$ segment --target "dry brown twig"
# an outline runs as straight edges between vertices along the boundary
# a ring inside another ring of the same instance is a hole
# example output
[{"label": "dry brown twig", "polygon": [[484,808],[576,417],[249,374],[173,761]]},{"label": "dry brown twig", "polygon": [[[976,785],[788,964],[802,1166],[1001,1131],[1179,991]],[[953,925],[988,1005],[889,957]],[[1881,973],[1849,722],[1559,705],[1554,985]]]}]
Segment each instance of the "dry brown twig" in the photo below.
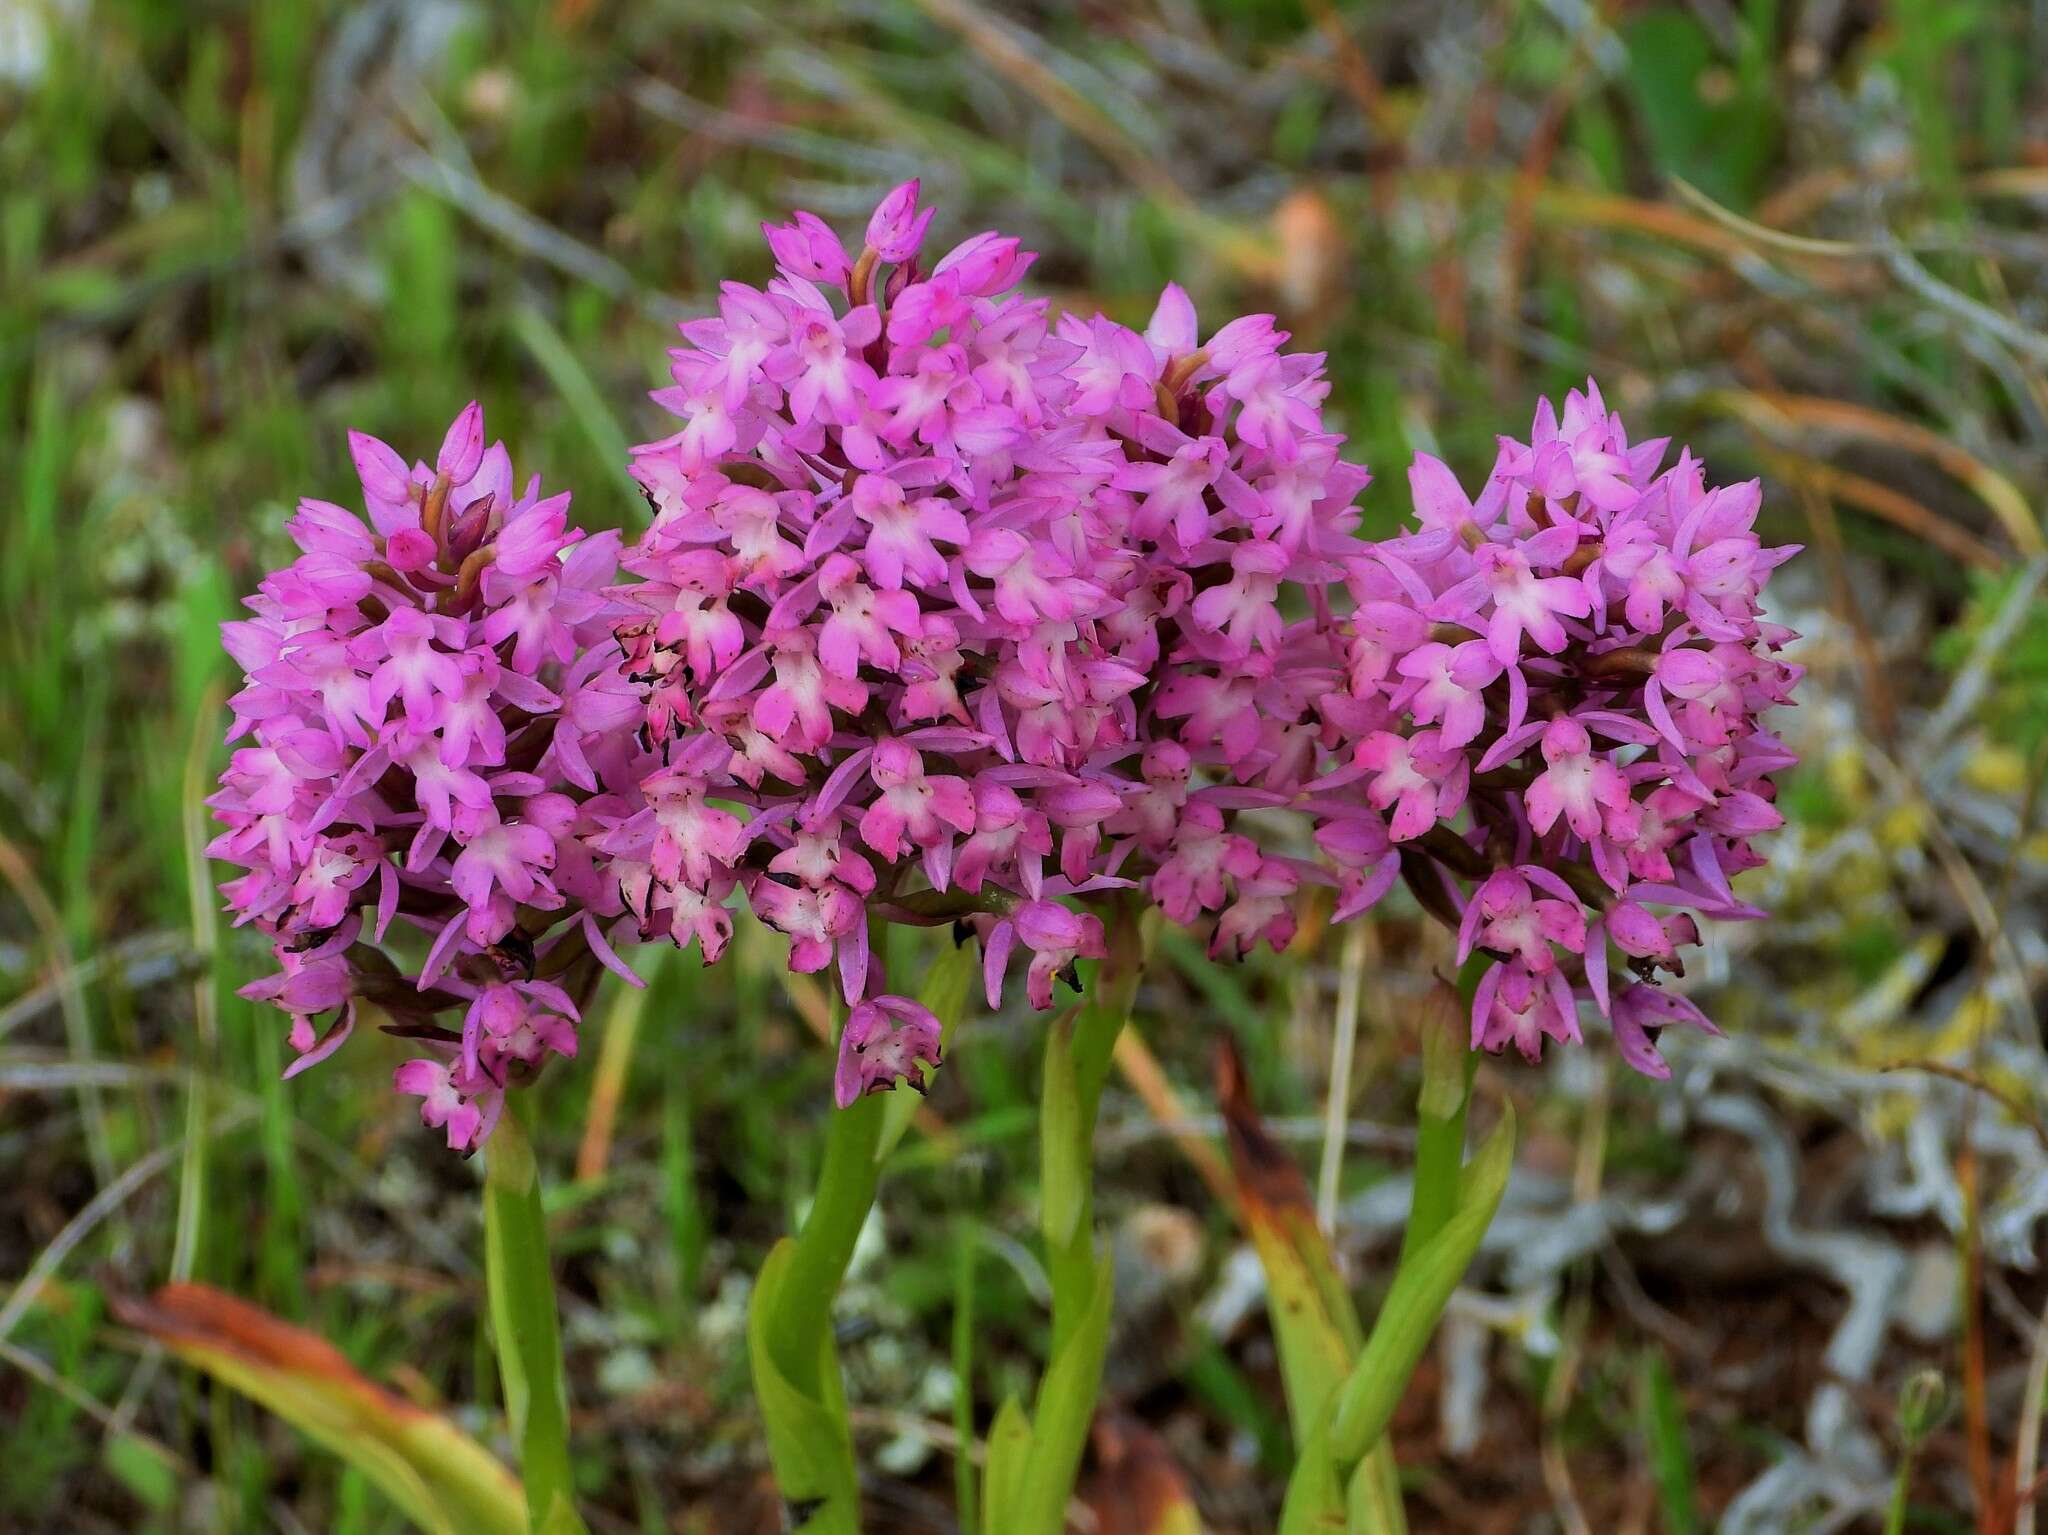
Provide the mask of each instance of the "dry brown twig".
[{"label": "dry brown twig", "polygon": [[1832,502],[1810,484],[1802,483],[1799,488],[1817,549],[1822,558],[1832,604],[1851,634],[1862,686],[1877,736],[1889,746],[1896,740],[1896,707],[1879,647],[1857,601],[1848,575],[1846,553]]}]

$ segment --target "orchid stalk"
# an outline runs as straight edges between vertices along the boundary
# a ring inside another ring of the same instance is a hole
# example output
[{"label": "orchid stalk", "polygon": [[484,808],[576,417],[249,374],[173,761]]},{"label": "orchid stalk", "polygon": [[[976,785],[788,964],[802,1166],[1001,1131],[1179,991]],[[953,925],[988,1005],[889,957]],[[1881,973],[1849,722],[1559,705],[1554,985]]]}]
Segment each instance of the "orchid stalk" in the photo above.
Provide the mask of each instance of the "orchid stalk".
[{"label": "orchid stalk", "polygon": [[[841,1053],[840,1082],[829,1120],[818,1185],[799,1230],[774,1248],[757,1282],[749,1310],[748,1342],[756,1389],[789,1528],[819,1535],[844,1535],[859,1529],[859,1495],[852,1434],[832,1325],[832,1308],[878,1193],[883,1163],[908,1125],[916,1098],[941,1060],[968,994],[972,974],[966,950],[956,950],[931,966],[917,1008],[933,1022],[929,1040],[913,1024],[897,1029],[870,1003],[850,1014],[835,996],[832,1005],[834,1031]],[[880,1032],[880,1044],[918,1037],[921,1060],[905,1069],[903,1083],[891,1094],[861,1090],[859,1044],[846,1041],[864,1017]],[[885,948],[886,929],[874,924],[875,953]]]},{"label": "orchid stalk", "polygon": [[[879,1152],[889,1105],[881,1096],[862,1094],[831,1108],[819,1181],[798,1233],[779,1242],[764,1266],[750,1304],[748,1339],[757,1392],[788,1529],[819,1535],[850,1535],[859,1528],[859,1492],[850,1425],[832,1323],[832,1307],[879,1189]],[[843,1045],[851,1021],[835,996],[831,1007],[836,1043]]]},{"label": "orchid stalk", "polygon": [[485,1156],[486,1277],[492,1337],[520,1466],[530,1528],[537,1535],[576,1535],[585,1528],[576,1511],[568,1432],[567,1391],[536,1159],[528,1135],[525,1104],[516,1096],[498,1123]]},{"label": "orchid stalk", "polygon": [[771,1253],[758,1280],[750,1306],[748,1337],[757,1397],[767,1430],[770,1456],[787,1515],[786,1528],[815,1535],[849,1535],[859,1529],[859,1489],[842,1378],[832,1328],[832,1305],[878,1188],[877,1148],[882,1132],[886,1106],[881,1098],[863,1096],[847,1107],[833,1108],[818,1187],[798,1235],[783,1239]]},{"label": "orchid stalk", "polygon": [[1108,923],[1108,952],[1095,968],[1083,1003],[1056,1022],[1047,1033],[1039,1126],[1041,1149],[1041,1228],[1052,1295],[1051,1346],[1031,1420],[1029,1448],[1016,1507],[989,1509],[994,1535],[1061,1535],[1099,1396],[1113,1296],[1113,1268],[1098,1249],[1094,1220],[1093,1141],[1100,1100],[1117,1039],[1131,1015],[1144,962],[1145,944],[1138,913],[1128,902],[1114,910]]}]

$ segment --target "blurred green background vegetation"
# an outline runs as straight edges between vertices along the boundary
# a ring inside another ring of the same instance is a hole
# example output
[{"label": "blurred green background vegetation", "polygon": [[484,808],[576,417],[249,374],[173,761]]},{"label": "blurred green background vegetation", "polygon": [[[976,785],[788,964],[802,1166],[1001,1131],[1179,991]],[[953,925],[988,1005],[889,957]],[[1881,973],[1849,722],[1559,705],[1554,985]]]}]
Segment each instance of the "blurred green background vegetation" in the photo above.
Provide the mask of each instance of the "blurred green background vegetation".
[{"label": "blurred green background vegetation", "polygon": [[[1427,447],[1476,475],[1542,392],[1596,376],[1638,432],[1691,439],[1719,479],[1765,476],[1767,535],[1811,546],[1774,589],[1814,674],[1786,735],[1804,752],[1774,864],[1750,877],[1773,923],[1719,937],[1700,987],[1733,1040],[1685,1047],[1670,1089],[1614,1078],[1599,1044],[1537,1072],[1488,1066],[1534,1127],[1494,1257],[1397,1424],[1419,1530],[1873,1529],[1900,1443],[1890,1401],[1913,1367],[1942,1369],[1965,1406],[1921,1451],[1907,1528],[1997,1531],[2048,1357],[2034,1235],[2048,1198],[2042,1033],[2048,855],[2037,806],[2048,739],[2042,504],[2048,469],[2048,11],[1994,0],[1149,0],[1000,6],[981,0],[358,0],[259,4],[0,0],[0,1530],[382,1531],[400,1527],[368,1485],[109,1322],[109,1299],[198,1276],[309,1326],[404,1394],[503,1433],[479,1312],[476,1181],[386,1088],[399,1044],[371,1036],[287,1087],[278,1018],[234,996],[264,956],[216,919],[201,802],[223,757],[221,620],[285,552],[284,516],[302,493],[353,503],[347,426],[423,454],[467,398],[589,526],[636,525],[624,446],[666,430],[648,402],[676,321],[769,270],[757,225],[798,205],[855,228],[881,188],[922,174],[945,240],[995,225],[1045,253],[1033,279],[1068,305],[1140,321],[1168,278],[1214,317],[1269,308],[1330,360],[1332,414],[1377,472],[1371,525],[1392,525],[1409,453]],[[747,1276],[806,1195],[829,1070],[814,991],[784,985],[779,939],[746,927],[720,970],[649,953],[645,997],[605,994],[582,1060],[542,1094],[584,1485],[599,1531],[767,1530],[774,1518],[738,1340]],[[1313,1162],[1336,998],[1347,976],[1366,999],[1341,1241],[1366,1292],[1388,1272],[1387,1234],[1413,1080],[1413,998],[1443,950],[1412,908],[1393,901],[1349,949],[1312,920],[1293,951],[1226,971],[1171,943],[1139,1016],[1185,1124],[1127,1082],[1114,1088],[1101,1151],[1123,1290],[1110,1395],[1161,1437],[1217,1531],[1269,1529],[1286,1446],[1274,1368],[1233,1230],[1174,1137],[1206,1137],[1210,1040],[1237,1032],[1264,1108]],[[843,1318],[879,1529],[951,1530],[947,1435],[962,1365],[981,1410],[1027,1382],[1044,1323],[1030,1231],[1036,1026],[1018,1013],[974,1022],[894,1168]],[[977,1321],[965,1355],[950,1335],[964,1293]]]}]

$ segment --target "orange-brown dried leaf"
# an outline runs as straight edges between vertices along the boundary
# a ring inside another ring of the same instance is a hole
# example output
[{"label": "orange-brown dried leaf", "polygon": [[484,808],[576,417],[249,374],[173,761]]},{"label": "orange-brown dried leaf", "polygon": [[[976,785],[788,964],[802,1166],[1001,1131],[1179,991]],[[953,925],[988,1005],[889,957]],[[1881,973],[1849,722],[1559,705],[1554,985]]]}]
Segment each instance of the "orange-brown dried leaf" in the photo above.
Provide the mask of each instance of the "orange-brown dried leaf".
[{"label": "orange-brown dried leaf", "polygon": [[216,1350],[265,1369],[296,1372],[322,1378],[378,1411],[425,1416],[425,1411],[363,1377],[339,1350],[317,1335],[286,1322],[258,1306],[207,1284],[181,1283],[164,1286],[146,1299],[114,1297],[110,1309],[123,1324],[157,1339],[175,1352],[190,1349]]},{"label": "orange-brown dried leaf", "polygon": [[1239,1189],[1242,1214],[1248,1219],[1278,1221],[1290,1212],[1305,1213],[1313,1220],[1313,1201],[1304,1173],[1266,1129],[1251,1096],[1241,1054],[1229,1036],[1222,1036],[1216,1052],[1215,1074],[1218,1097]]},{"label": "orange-brown dried leaf", "polygon": [[178,1358],[270,1410],[360,1471],[417,1526],[433,1535],[525,1535],[528,1516],[520,1483],[503,1464],[449,1421],[370,1381],[328,1342],[226,1292],[196,1283],[166,1286],[147,1299],[116,1298],[113,1312],[123,1323],[159,1341]]},{"label": "orange-brown dried leaf", "polygon": [[1242,1059],[1226,1035],[1219,1044],[1216,1061],[1217,1088],[1238,1185],[1237,1217],[1258,1252],[1267,1279],[1269,1310],[1279,1349],[1290,1418],[1298,1435],[1306,1434],[1345,1375],[1362,1339],[1362,1330],[1329,1246],[1317,1223],[1305,1175],[1266,1129],[1250,1097]]},{"label": "orange-brown dried leaf", "polygon": [[1199,1535],[1203,1528],[1187,1478],[1160,1437],[1136,1419],[1126,1415],[1105,1413],[1097,1418],[1092,1431],[1094,1466],[1079,1492],[1081,1501],[1094,1516],[1097,1535]]}]

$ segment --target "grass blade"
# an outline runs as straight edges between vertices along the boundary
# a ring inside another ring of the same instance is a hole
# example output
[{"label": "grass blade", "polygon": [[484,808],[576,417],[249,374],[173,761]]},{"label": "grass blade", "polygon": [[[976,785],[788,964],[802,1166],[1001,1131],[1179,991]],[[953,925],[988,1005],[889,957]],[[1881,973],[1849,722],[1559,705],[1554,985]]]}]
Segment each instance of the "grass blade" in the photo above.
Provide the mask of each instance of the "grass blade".
[{"label": "grass blade", "polygon": [[1696,1535],[1703,1527],[1697,1500],[1697,1487],[1690,1447],[1687,1441],[1684,1413],[1668,1364],[1660,1352],[1645,1355],[1639,1377],[1639,1415],[1664,1529],[1671,1535]]},{"label": "grass blade", "polygon": [[964,1219],[956,1222],[954,1241],[954,1284],[951,1346],[954,1381],[953,1420],[958,1449],[955,1458],[955,1521],[961,1535],[976,1535],[976,1474],[968,1448],[974,1441],[974,1399],[973,1376],[975,1314],[975,1271],[978,1243],[972,1223]]}]

